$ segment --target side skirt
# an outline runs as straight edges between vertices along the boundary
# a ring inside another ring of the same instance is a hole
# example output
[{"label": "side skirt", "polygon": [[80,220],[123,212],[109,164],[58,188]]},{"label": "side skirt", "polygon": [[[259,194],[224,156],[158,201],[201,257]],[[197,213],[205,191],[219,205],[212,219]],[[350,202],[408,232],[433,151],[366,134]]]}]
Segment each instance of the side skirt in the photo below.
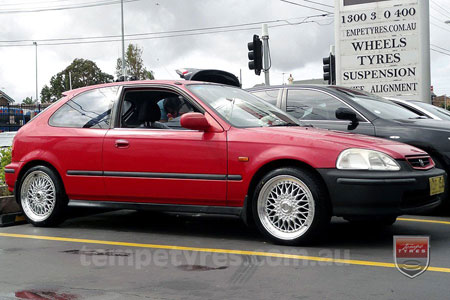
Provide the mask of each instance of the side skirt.
[{"label": "side skirt", "polygon": [[153,203],[120,202],[102,201],[73,200],[70,200],[69,205],[78,207],[99,208],[120,209],[143,210],[177,212],[195,213],[216,214],[228,215],[241,216],[243,211],[243,207],[212,206],[186,205],[165,204]]}]

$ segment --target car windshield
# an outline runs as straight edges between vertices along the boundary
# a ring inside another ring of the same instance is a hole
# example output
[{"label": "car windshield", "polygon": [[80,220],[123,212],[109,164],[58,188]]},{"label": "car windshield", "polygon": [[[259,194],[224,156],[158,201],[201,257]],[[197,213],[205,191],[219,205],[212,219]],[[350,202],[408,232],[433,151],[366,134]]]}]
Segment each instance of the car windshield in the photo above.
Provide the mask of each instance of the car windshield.
[{"label": "car windshield", "polygon": [[417,101],[415,101],[411,103],[413,103],[418,106],[426,110],[440,118],[444,120],[449,120],[450,122],[450,111],[446,110],[443,108],[438,107],[428,103]]},{"label": "car windshield", "polygon": [[299,126],[300,124],[294,119],[289,116],[285,113],[274,106],[261,100],[249,93],[238,88],[220,85],[200,84],[186,86],[188,89],[218,113],[224,119],[232,125],[236,127],[258,127],[281,126]]},{"label": "car windshield", "polygon": [[393,120],[398,119],[417,119],[424,118],[419,115],[405,108],[390,101],[369,93],[364,92],[362,91],[338,87],[334,87],[337,91],[344,94],[349,97],[358,104],[371,112],[378,117],[384,119],[389,119]]}]

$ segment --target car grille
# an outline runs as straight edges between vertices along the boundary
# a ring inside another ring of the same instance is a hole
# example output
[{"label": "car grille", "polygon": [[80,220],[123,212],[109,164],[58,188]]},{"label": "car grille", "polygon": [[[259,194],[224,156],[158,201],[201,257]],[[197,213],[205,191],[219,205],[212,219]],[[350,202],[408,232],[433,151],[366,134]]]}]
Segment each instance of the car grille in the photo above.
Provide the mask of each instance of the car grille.
[{"label": "car grille", "polygon": [[430,156],[426,155],[422,156],[414,156],[406,157],[406,159],[413,169],[422,170],[428,170],[434,167],[435,165],[433,161]]}]

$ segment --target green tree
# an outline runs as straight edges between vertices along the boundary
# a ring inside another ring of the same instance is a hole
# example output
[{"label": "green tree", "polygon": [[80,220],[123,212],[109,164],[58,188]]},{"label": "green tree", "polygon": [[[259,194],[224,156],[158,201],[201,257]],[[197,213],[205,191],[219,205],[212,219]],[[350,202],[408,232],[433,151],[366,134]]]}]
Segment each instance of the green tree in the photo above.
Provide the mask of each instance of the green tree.
[{"label": "green tree", "polygon": [[75,59],[72,63],[62,71],[51,77],[50,82],[50,86],[44,85],[41,91],[41,103],[47,103],[54,102],[62,97],[62,93],[70,89],[69,72],[71,73],[72,87],[73,89],[96,84],[111,82],[113,81],[113,76],[102,71],[93,61],[82,59]]},{"label": "green tree", "polygon": [[[142,58],[143,50],[137,45],[129,44],[126,51],[125,56],[125,63],[126,75],[135,77],[138,80],[142,80],[149,79],[153,80],[154,78],[153,72],[146,69]],[[116,65],[116,73],[117,77],[122,76],[122,59],[118,57]]]},{"label": "green tree", "polygon": [[22,103],[27,105],[31,105],[36,103],[36,100],[33,100],[33,97],[26,97],[26,98],[22,100]]}]

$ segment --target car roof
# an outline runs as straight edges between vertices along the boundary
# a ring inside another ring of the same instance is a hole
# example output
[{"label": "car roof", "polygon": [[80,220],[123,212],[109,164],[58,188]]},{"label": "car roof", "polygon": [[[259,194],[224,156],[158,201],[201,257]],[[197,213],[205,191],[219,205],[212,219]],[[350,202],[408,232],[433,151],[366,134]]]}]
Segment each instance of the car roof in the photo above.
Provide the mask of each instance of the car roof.
[{"label": "car roof", "polygon": [[74,96],[83,92],[99,88],[115,86],[132,86],[137,85],[135,86],[144,85],[170,85],[185,86],[191,84],[197,84],[220,85],[226,85],[222,84],[207,82],[198,81],[178,80],[137,80],[135,81],[124,81],[107,83],[92,85],[71,90],[63,92],[63,96]]},{"label": "car roof", "polygon": [[335,86],[328,85],[314,84],[290,84],[288,85],[275,85],[265,86],[267,85],[253,86],[255,87],[245,89],[245,90],[250,91],[263,90],[268,89],[272,89],[291,88],[312,88],[325,89],[330,88]]}]

